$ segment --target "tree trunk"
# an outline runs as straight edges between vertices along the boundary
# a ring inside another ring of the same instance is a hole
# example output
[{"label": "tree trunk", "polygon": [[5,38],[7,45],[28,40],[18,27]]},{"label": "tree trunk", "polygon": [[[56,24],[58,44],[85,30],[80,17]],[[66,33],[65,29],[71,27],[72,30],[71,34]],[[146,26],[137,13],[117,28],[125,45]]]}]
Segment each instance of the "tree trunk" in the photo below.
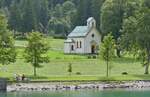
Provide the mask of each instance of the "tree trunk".
[{"label": "tree trunk", "polygon": [[107,59],[107,73],[106,75],[108,78],[109,74],[109,63]]},{"label": "tree trunk", "polygon": [[106,75],[108,78],[109,74],[109,49],[107,47],[107,60],[106,58],[107,66],[107,70],[106,73],[107,71]]},{"label": "tree trunk", "polygon": [[148,49],[147,54],[148,54],[147,59],[147,63],[145,67],[145,74],[149,74],[149,70],[150,60],[150,51]]},{"label": "tree trunk", "polygon": [[121,54],[121,50],[117,48],[116,51],[117,56],[120,58],[121,56],[120,52]]},{"label": "tree trunk", "polygon": [[69,76],[71,76],[71,72],[69,72]]},{"label": "tree trunk", "polygon": [[36,67],[34,65],[34,77],[38,76],[36,74]]},{"label": "tree trunk", "polygon": [[147,62],[145,69],[145,74],[149,74],[149,64]]}]

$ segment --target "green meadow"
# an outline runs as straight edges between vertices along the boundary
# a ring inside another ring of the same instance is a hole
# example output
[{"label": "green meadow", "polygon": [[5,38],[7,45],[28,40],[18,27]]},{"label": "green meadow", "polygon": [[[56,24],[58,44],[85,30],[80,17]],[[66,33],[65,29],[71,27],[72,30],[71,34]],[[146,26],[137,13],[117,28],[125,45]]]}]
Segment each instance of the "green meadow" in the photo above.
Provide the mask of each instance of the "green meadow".
[{"label": "green meadow", "polygon": [[[84,81],[95,81],[102,80],[100,81],[107,80],[150,80],[150,76],[148,75],[144,75],[144,67],[142,67],[141,63],[133,57],[129,56],[129,55],[124,56],[121,58],[114,58],[111,62],[111,68],[110,77],[108,78],[104,77],[106,76],[106,63],[100,58],[94,59],[87,57],[89,56],[81,55],[65,55],[63,52],[64,40],[62,39],[55,39],[51,38],[49,39],[50,43],[50,47],[51,47],[47,54],[48,54],[50,61],[49,63],[45,63],[41,64],[43,66],[42,67],[37,69],[37,73],[38,77],[34,78],[33,75],[33,68],[31,64],[25,62],[24,58],[23,57],[24,49],[25,45],[26,47],[27,41],[21,40],[17,40],[15,41],[15,45],[17,48],[17,52],[18,54],[16,62],[8,65],[2,66],[0,66],[0,76],[10,78],[8,79],[13,80],[14,74],[24,74],[28,77],[33,81],[70,81],[75,80]],[[73,73],[72,71],[71,77],[67,71],[69,63],[73,64],[72,65]],[[123,71],[128,73],[128,75],[122,75]]]}]

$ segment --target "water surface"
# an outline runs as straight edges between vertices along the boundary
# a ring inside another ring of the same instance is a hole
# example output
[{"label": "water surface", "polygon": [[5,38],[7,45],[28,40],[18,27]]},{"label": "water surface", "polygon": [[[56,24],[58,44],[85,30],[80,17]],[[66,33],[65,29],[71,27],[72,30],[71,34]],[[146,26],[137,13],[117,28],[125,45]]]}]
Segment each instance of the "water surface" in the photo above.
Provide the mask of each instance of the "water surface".
[{"label": "water surface", "polygon": [[21,92],[5,93],[0,93],[0,97],[150,97],[150,90],[136,90],[132,91],[134,90],[128,91],[130,90],[126,91],[128,90],[107,90],[103,91],[93,90],[88,91],[90,90],[86,91],[63,91],[59,92],[61,91],[51,92]]}]

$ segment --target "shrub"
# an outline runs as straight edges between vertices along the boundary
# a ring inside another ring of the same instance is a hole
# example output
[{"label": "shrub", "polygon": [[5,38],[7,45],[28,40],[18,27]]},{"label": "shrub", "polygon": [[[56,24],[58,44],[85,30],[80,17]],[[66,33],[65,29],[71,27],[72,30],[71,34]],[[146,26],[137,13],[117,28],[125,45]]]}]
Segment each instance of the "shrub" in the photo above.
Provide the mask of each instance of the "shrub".
[{"label": "shrub", "polygon": [[81,75],[81,72],[76,72],[76,75]]}]

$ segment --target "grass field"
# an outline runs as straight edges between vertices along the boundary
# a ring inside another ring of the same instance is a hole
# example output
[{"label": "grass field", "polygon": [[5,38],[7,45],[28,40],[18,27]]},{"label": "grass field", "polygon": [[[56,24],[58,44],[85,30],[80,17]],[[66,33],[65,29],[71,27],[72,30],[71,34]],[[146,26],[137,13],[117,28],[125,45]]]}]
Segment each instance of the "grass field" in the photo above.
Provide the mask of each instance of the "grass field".
[{"label": "grass field", "polygon": [[[1,67],[0,72],[0,76],[2,77],[13,78],[14,74],[24,74],[27,76],[32,78],[32,80],[39,81],[43,81],[66,80],[150,80],[150,76],[148,75],[143,75],[144,71],[144,69],[141,64],[140,61],[134,59],[134,58],[127,56],[122,57],[124,58],[114,58],[112,62],[111,63],[112,68],[109,79],[105,77],[106,73],[106,66],[105,62],[101,59],[100,58],[96,59],[88,59],[87,56],[79,55],[64,55],[63,50],[63,46],[64,40],[60,39],[49,39],[51,47],[48,53],[49,59],[50,57],[50,61],[51,62],[42,64],[43,67],[38,69],[37,70],[38,77],[36,78],[33,77],[33,68],[31,64],[25,63],[23,56],[23,54],[24,48],[27,43],[26,41],[20,41],[16,40],[16,44],[18,54],[16,62],[6,66],[0,66]],[[69,63],[72,63],[73,67],[73,72],[71,76],[68,75],[67,68]],[[122,75],[122,72],[128,72],[128,75]],[[80,75],[76,74],[79,73],[80,73]]]}]

